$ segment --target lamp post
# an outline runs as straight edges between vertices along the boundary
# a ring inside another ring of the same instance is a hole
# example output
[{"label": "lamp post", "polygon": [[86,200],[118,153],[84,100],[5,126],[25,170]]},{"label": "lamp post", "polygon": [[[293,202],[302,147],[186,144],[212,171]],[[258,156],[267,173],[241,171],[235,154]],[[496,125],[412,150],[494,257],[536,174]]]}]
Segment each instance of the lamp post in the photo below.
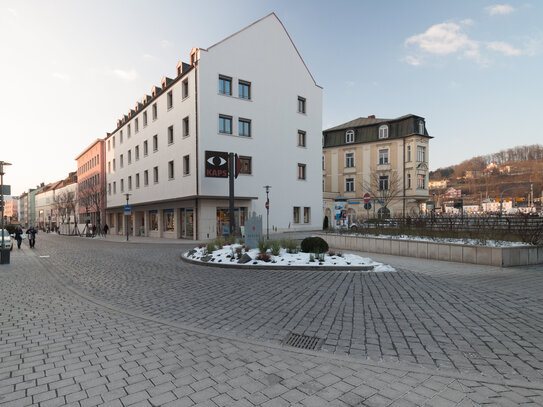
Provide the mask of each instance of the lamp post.
[{"label": "lamp post", "polygon": [[12,164],[2,161],[0,161],[0,194],[1,216],[1,244],[0,248],[2,257],[4,256],[3,252],[5,248],[4,231],[4,190],[3,177],[5,172],[4,171],[4,166],[8,166]]},{"label": "lamp post", "polygon": [[269,191],[271,188],[272,187],[268,185],[264,186],[264,187],[266,191],[266,202],[265,206],[267,211],[267,219],[266,226],[267,231],[266,235],[266,239],[269,240]]},{"label": "lamp post", "polygon": [[[125,209],[125,214],[126,232],[126,240],[129,241],[129,227],[128,223],[129,217],[131,215],[127,215]],[[128,207],[129,203],[129,196],[132,194],[128,193],[125,193],[126,200],[126,204]]]}]

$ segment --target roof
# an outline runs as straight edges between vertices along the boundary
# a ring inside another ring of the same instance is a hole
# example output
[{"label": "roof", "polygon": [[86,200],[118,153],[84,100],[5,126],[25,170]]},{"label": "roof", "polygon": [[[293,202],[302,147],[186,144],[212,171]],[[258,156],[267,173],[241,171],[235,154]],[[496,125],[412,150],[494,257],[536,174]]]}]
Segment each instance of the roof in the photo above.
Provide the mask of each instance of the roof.
[{"label": "roof", "polygon": [[104,139],[97,138],[94,142],[93,142],[74,159],[77,160],[97,144],[101,142],[104,142]]},{"label": "roof", "polygon": [[377,124],[402,120],[409,117],[421,117],[411,114],[406,114],[408,115],[401,116],[397,118],[392,119],[369,117],[361,117],[331,128],[324,130],[324,132],[331,131],[347,129],[358,127],[368,126]]}]

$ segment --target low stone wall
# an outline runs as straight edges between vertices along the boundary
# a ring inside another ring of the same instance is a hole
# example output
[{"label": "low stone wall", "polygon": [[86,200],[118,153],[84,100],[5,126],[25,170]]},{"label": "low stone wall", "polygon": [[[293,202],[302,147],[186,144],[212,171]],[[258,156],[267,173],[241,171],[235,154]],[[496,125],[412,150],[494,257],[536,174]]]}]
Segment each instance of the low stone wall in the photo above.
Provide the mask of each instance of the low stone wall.
[{"label": "low stone wall", "polygon": [[338,234],[322,234],[317,235],[327,241],[328,245],[333,248],[358,251],[429,259],[503,267],[543,264],[543,246],[505,247],[501,248],[456,244],[394,239],[357,236]]}]

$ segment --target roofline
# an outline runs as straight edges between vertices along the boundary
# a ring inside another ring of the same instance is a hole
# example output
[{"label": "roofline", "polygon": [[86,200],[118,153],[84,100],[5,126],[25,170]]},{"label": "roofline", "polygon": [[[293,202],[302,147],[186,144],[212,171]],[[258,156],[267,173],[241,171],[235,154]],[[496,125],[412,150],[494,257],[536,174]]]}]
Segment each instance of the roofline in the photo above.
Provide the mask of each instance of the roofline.
[{"label": "roofline", "polygon": [[105,140],[106,139],[102,139],[98,138],[92,143],[81,153],[75,158],[76,161],[83,155],[98,143],[100,142],[104,142]]},{"label": "roofline", "polygon": [[388,119],[379,118],[375,118],[375,120],[383,120],[380,122],[368,124],[364,124],[355,126],[349,126],[342,128],[337,129],[337,127],[343,126],[353,121],[358,119],[354,119],[350,121],[330,128],[322,131],[324,132],[344,130],[345,129],[365,127],[378,125],[382,125],[386,123],[394,122],[406,119],[406,118],[413,117],[425,119],[424,117],[412,114],[408,114],[396,118]]},{"label": "roofline", "polygon": [[241,29],[207,48],[199,48],[207,52],[212,48],[222,43],[244,31],[255,25],[260,22],[269,17],[274,16],[281,25],[284,30],[297,53],[304,66],[309,74],[315,85],[321,89],[323,89],[323,87],[317,84],[314,78],[297,48],[292,39],[289,33],[282,22],[277,16],[274,11],[261,18],[249,25]]}]

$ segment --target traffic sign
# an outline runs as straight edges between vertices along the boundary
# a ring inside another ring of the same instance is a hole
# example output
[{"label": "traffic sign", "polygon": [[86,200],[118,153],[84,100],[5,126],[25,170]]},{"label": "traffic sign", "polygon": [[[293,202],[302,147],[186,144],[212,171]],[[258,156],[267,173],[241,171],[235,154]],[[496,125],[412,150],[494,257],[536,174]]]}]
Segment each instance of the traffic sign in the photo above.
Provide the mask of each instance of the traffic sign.
[{"label": "traffic sign", "polygon": [[266,209],[269,209],[269,201],[266,201],[265,206]]},{"label": "traffic sign", "polygon": [[370,202],[371,198],[371,195],[369,193],[365,193],[363,197],[364,199],[364,201],[366,204]]},{"label": "traffic sign", "polygon": [[365,203],[364,204],[364,208],[369,211],[372,207],[372,206],[371,202],[367,202]]},{"label": "traffic sign", "polygon": [[125,205],[124,208],[124,215],[131,215],[131,206],[129,205]]}]

